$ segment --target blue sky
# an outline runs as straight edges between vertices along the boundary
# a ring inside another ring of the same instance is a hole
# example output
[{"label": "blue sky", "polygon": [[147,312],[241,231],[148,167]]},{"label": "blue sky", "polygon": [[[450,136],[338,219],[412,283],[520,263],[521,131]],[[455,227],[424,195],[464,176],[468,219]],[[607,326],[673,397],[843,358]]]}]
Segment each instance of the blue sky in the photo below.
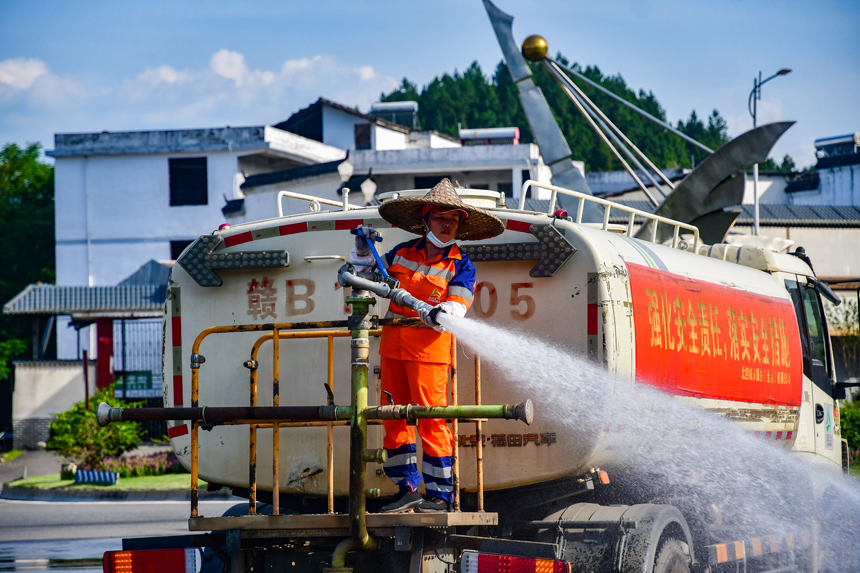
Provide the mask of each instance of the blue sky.
[{"label": "blue sky", "polygon": [[[92,0],[82,3],[40,0],[0,2],[0,143],[40,141],[51,150],[55,133],[273,124],[321,96],[364,109],[406,77],[422,86],[445,71],[464,70],[474,59],[490,74],[502,56],[480,0],[277,2],[154,0],[138,3]],[[814,163],[813,139],[860,131],[860,4],[856,0],[782,1],[582,0],[497,0],[499,7],[515,16],[514,33],[518,41],[535,32],[546,36],[553,54],[558,52],[583,65],[596,65],[606,74],[621,74],[631,88],[651,90],[665,108],[670,122],[687,117],[693,108],[702,116],[716,108],[727,120],[733,137],[752,127],[746,104],[754,77],[788,67],[794,72],[764,85],[758,123],[791,119],[798,122],[778,143],[772,155],[791,154],[800,166]]]}]

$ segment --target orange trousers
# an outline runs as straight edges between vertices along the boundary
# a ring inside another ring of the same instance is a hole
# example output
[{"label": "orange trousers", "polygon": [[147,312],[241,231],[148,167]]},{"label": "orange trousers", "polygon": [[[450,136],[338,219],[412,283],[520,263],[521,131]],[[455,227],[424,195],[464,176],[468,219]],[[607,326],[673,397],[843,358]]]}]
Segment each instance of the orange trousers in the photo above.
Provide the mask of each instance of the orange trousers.
[{"label": "orange trousers", "polygon": [[[447,405],[447,393],[449,365],[444,363],[419,362],[402,360],[381,356],[381,378],[382,390],[391,393],[394,404]],[[422,448],[425,453],[435,457],[453,456],[453,439],[451,431],[443,419],[422,419],[418,421],[418,433],[422,441]],[[385,435],[383,444],[386,449],[392,450],[404,445],[415,443],[415,429],[404,420],[384,420]]]}]

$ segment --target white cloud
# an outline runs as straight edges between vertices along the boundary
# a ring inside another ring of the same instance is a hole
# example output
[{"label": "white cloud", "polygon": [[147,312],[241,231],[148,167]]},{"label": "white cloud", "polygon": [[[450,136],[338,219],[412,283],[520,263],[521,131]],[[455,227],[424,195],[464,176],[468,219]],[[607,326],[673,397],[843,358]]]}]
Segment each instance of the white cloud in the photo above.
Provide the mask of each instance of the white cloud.
[{"label": "white cloud", "polygon": [[303,58],[295,60],[288,60],[284,62],[281,68],[281,73],[284,75],[289,75],[309,68],[322,60],[322,56],[317,55],[312,58]]},{"label": "white cloud", "polygon": [[[10,69],[19,70],[24,66],[36,71],[41,69],[20,58],[13,67],[3,61],[0,70],[7,74],[0,83],[0,141],[30,141],[35,133],[49,150],[53,144],[49,134],[67,132],[110,131],[275,124],[322,96],[365,111],[382,93],[397,88],[398,82],[367,65],[348,64],[330,55],[315,55],[283,61],[268,69],[254,69],[248,65],[242,53],[224,49],[216,52],[199,66],[179,69],[167,62],[149,66],[118,81],[110,81],[98,75],[57,76],[44,64],[35,60],[45,71],[31,80],[23,81],[26,76],[17,72],[10,77]],[[12,87],[12,80],[18,85],[30,85],[27,90]]]},{"label": "white cloud", "polygon": [[136,78],[143,82],[148,83],[154,86],[163,83],[170,84],[186,82],[190,78],[188,73],[179,71],[168,65],[162,65],[155,68],[146,67],[148,68]]},{"label": "white cloud", "polygon": [[210,69],[222,77],[231,80],[235,82],[236,87],[241,87],[250,71],[247,65],[243,54],[225,49],[221,49],[210,58]]},{"label": "white cloud", "polygon": [[362,80],[367,80],[371,79],[375,76],[375,72],[373,67],[368,65],[359,67],[356,71]]},{"label": "white cloud", "polygon": [[43,61],[33,58],[17,57],[19,58],[9,59],[0,62],[0,82],[19,90],[28,90],[39,77],[48,73],[48,68]]}]

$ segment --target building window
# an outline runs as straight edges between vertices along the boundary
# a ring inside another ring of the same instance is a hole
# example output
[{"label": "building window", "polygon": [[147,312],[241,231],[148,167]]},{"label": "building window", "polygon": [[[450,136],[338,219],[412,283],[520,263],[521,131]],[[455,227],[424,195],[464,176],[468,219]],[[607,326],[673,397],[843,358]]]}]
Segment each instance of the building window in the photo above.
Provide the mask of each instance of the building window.
[{"label": "building window", "polygon": [[356,150],[367,150],[371,149],[371,125],[367,123],[365,124],[355,124],[354,128],[355,130],[355,146]]},{"label": "building window", "polygon": [[477,183],[469,185],[469,188],[473,189],[484,190],[489,190],[489,184],[485,183]]},{"label": "building window", "polygon": [[207,157],[198,158],[169,158],[169,165],[170,206],[203,205],[208,204]]},{"label": "building window", "polygon": [[513,187],[512,183],[499,183],[498,187],[498,191],[502,193],[506,197],[513,197]]},{"label": "building window", "polygon": [[439,183],[442,179],[448,176],[427,176],[423,177],[415,176],[415,189],[421,189],[432,188]]},{"label": "building window", "polygon": [[170,241],[170,254],[171,260],[177,260],[181,254],[190,244],[194,242],[193,240],[176,240],[174,241]]}]

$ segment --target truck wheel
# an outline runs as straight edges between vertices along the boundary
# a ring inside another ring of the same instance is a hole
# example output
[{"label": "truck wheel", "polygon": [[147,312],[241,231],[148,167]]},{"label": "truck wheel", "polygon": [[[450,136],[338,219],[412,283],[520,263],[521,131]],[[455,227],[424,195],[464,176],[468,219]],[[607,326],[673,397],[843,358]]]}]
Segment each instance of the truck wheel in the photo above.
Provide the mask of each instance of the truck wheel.
[{"label": "truck wheel", "polygon": [[670,538],[664,541],[660,547],[654,564],[653,573],[690,573],[691,569],[686,544],[676,539]]}]

